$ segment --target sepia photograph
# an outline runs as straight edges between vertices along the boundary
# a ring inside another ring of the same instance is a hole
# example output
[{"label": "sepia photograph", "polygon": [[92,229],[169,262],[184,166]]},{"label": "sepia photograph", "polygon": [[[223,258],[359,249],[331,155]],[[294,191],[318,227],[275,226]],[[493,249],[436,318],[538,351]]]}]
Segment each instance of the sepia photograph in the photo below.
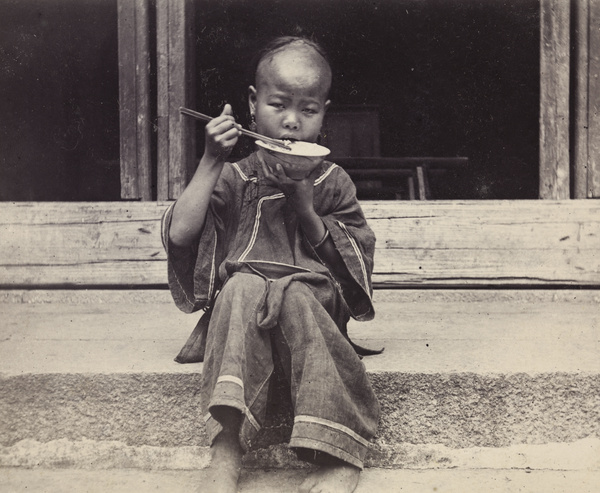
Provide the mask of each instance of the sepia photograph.
[{"label": "sepia photograph", "polygon": [[600,481],[600,0],[0,0],[0,493],[124,493],[128,491],[178,493],[599,493]]}]

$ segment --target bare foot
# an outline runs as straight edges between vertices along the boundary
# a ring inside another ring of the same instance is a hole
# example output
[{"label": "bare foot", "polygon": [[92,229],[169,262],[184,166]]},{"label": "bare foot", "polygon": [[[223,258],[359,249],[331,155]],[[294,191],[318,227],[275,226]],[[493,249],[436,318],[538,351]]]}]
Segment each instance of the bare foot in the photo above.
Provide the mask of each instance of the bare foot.
[{"label": "bare foot", "polygon": [[237,493],[237,487],[241,469],[242,457],[243,453],[239,444],[237,433],[222,431],[217,437],[211,447],[211,461],[210,465],[207,469],[207,474],[206,483],[201,486],[198,491],[204,493]]},{"label": "bare foot", "polygon": [[299,488],[299,493],[350,493],[354,492],[358,484],[360,473],[361,470],[349,464],[338,464],[340,465],[321,466],[319,470],[309,475]]}]

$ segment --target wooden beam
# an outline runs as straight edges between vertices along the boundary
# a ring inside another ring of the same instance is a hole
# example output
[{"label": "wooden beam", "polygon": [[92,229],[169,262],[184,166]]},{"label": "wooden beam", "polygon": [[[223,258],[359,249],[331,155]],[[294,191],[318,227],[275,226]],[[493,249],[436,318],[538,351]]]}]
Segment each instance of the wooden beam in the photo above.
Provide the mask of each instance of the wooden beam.
[{"label": "wooden beam", "polygon": [[348,171],[354,169],[390,169],[395,170],[400,169],[413,170],[420,166],[429,169],[459,169],[467,166],[469,161],[468,157],[366,157],[334,157],[327,157],[327,160],[331,161],[341,166]]},{"label": "wooden beam", "polygon": [[136,14],[136,30],[135,34],[136,40],[136,99],[137,151],[139,190],[141,200],[148,201],[152,200],[152,174],[151,125],[152,118],[150,110],[150,41],[149,0],[135,0]]},{"label": "wooden beam", "polygon": [[[560,286],[600,286],[600,258],[597,251],[600,238],[600,202],[592,200],[525,201],[413,201],[363,202],[363,210],[377,238],[374,280],[380,286],[410,287],[529,286],[545,287]],[[55,203],[4,203],[0,206],[0,288],[31,288],[49,286],[134,286],[167,285],[166,259],[160,236],[160,219],[167,205],[153,202]]]},{"label": "wooden beam", "polygon": [[574,193],[576,198],[600,198],[600,26],[600,0],[573,0],[573,7],[575,40],[574,44],[575,62],[574,67],[575,73],[573,78],[574,88],[573,149]]},{"label": "wooden beam", "polygon": [[588,147],[589,137],[589,113],[588,102],[589,80],[589,61],[590,53],[589,49],[590,21],[589,0],[574,0],[573,5],[574,45],[574,67],[575,73],[572,79],[574,99],[573,112],[573,149],[572,164],[574,183],[574,198],[588,198],[588,181],[589,151]]},{"label": "wooden beam", "polygon": [[149,0],[118,0],[119,76],[120,133],[121,197],[125,199],[133,199],[152,200],[152,181],[150,93]]},{"label": "wooden beam", "polygon": [[596,0],[590,0],[589,21],[590,31],[589,44],[589,65],[588,70],[589,92],[588,96],[589,126],[588,144],[587,195],[590,198],[600,198],[600,1]]},{"label": "wooden beam", "polygon": [[177,199],[188,183],[195,166],[195,155],[194,122],[179,115],[179,106],[195,107],[194,24],[194,3],[190,0],[157,0],[158,93],[158,200]]},{"label": "wooden beam", "polygon": [[156,7],[157,37],[157,116],[158,138],[157,161],[157,197],[159,201],[168,200],[169,196],[169,113],[170,103],[169,80],[169,45],[168,41],[169,19],[169,4],[168,0],[157,0]]},{"label": "wooden beam", "polygon": [[540,171],[539,196],[543,199],[566,199],[570,197],[569,120],[570,38],[570,2],[563,0],[541,0],[540,6]]},{"label": "wooden beam", "polygon": [[120,159],[121,197],[125,199],[139,199],[139,184],[137,178],[137,155],[136,151],[137,135],[137,127],[135,123],[136,106],[135,61],[136,52],[132,48],[135,44],[135,8],[133,2],[125,0],[118,0],[118,7],[119,91],[120,131]]}]

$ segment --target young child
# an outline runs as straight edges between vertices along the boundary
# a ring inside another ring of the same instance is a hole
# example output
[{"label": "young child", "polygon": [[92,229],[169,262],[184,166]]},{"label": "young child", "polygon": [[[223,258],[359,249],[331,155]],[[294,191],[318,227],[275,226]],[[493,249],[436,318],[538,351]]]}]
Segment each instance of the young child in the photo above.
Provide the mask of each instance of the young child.
[{"label": "young child", "polygon": [[[274,370],[274,351],[280,359],[291,388],[294,422],[290,443],[300,457],[321,465],[300,487],[300,492],[354,492],[369,442],[377,430],[379,406],[355,346],[347,337],[346,324],[350,316],[362,321],[373,318],[371,277],[375,239],[356,200],[355,187],[344,170],[326,160],[305,179],[291,180],[280,165],[271,170],[256,152],[236,163],[225,162],[241,134],[228,104],[219,116],[206,125],[205,151],[193,178],[177,202],[164,214],[163,237],[168,253],[169,283],[176,305],[185,312],[210,308],[190,339],[186,349],[205,351],[202,389],[202,411],[211,443],[210,481],[201,490],[236,493],[242,456],[250,447],[265,418],[269,383]],[[332,75],[329,64],[318,44],[302,38],[284,37],[272,41],[258,56],[254,86],[249,86],[249,108],[257,132],[273,138],[316,142],[327,107]]]}]

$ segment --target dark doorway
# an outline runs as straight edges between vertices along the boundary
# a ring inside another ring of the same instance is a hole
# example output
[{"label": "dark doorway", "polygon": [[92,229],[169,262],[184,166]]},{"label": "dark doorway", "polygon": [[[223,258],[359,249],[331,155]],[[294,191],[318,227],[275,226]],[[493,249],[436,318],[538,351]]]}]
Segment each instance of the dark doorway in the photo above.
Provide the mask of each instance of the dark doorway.
[{"label": "dark doorway", "polygon": [[[434,199],[537,199],[539,159],[539,2],[532,0],[307,0],[292,2],[285,0],[201,0],[196,3],[197,110],[217,115],[225,101],[232,103],[241,122],[247,124],[246,90],[253,77],[247,71],[250,59],[260,45],[275,35],[296,34],[316,37],[330,53],[335,76],[332,92],[332,110],[343,107],[378,108],[381,157],[415,156],[469,157],[468,167],[430,180]],[[1,0],[0,45],[2,65],[0,111],[0,200],[118,200],[120,196],[117,12],[117,0]],[[237,150],[239,155],[249,152],[248,141]],[[198,136],[202,150],[202,128],[199,124]]]},{"label": "dark doorway", "polygon": [[[342,0],[289,2],[284,0],[256,0],[252,1],[204,1],[197,4],[197,45],[198,109],[217,115],[225,101],[231,102],[242,121],[247,122],[246,88],[253,78],[248,72],[249,62],[260,45],[274,36],[295,34],[314,37],[324,45],[330,55],[334,71],[332,110],[346,106],[375,106],[380,110],[380,155],[390,157],[410,156],[469,157],[468,168],[431,179],[433,197],[441,199],[533,199],[538,197],[539,143],[539,2],[531,0],[493,1],[457,0]],[[240,155],[249,149],[239,147]]]}]

